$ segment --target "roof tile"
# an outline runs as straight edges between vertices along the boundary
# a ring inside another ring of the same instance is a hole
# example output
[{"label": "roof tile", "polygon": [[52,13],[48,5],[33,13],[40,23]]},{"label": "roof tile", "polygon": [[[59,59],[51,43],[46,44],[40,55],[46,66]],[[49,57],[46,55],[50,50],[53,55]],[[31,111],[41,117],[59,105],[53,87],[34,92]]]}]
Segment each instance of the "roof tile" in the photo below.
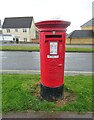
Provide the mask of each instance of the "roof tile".
[{"label": "roof tile", "polygon": [[9,18],[5,18],[2,28],[30,28],[32,23],[33,17],[13,17]]},{"label": "roof tile", "polygon": [[94,18],[92,18],[92,19],[82,25],[81,27],[94,26]]},{"label": "roof tile", "polygon": [[94,35],[93,30],[76,30],[72,32],[66,37],[69,38],[94,38]]}]

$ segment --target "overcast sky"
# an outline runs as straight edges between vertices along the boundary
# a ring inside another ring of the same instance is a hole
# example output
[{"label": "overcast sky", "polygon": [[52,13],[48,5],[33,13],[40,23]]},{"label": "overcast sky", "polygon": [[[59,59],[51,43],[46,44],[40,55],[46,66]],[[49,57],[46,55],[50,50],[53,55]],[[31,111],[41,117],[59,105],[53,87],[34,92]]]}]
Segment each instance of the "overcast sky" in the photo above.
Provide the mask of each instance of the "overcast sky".
[{"label": "overcast sky", "polygon": [[92,4],[93,0],[0,0],[0,19],[1,19],[3,23],[3,21],[5,17],[16,17],[29,16],[33,16],[35,22],[46,20],[55,19],[59,19],[67,21],[70,21],[71,23],[70,27],[68,27],[67,33],[69,33],[73,31],[74,30],[80,29],[80,26],[92,18]]}]

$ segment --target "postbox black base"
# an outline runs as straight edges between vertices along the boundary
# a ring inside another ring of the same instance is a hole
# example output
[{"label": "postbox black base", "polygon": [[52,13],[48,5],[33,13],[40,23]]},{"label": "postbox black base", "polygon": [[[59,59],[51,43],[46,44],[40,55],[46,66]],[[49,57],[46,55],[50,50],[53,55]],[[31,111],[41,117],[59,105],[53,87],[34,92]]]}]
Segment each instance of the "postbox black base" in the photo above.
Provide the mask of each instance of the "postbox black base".
[{"label": "postbox black base", "polygon": [[64,96],[64,85],[60,86],[61,87],[51,88],[47,87],[42,85],[41,83],[40,85],[41,89],[40,93],[42,98],[48,101],[55,101],[59,99],[62,99]]}]

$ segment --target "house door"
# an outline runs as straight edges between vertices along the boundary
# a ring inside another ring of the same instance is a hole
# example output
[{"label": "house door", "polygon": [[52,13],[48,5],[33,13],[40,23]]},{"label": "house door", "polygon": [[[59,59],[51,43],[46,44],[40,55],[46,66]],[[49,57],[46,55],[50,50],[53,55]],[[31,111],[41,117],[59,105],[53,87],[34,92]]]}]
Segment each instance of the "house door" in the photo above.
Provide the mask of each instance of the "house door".
[{"label": "house door", "polygon": [[19,38],[16,38],[16,43],[19,43]]}]

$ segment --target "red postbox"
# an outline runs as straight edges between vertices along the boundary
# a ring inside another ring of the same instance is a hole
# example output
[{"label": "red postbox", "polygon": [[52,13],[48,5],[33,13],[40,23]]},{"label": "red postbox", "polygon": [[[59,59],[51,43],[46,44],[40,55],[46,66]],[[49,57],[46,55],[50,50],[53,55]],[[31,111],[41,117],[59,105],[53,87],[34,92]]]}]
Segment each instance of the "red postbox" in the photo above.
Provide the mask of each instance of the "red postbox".
[{"label": "red postbox", "polygon": [[58,20],[50,20],[48,21],[43,21],[36,23],[36,27],[39,29],[40,35],[40,58],[41,76],[41,81],[40,85],[41,87],[41,91],[40,93],[43,98],[50,101],[60,99],[58,98],[63,98],[64,84],[64,68],[65,50],[65,45],[66,33],[66,29],[70,24],[70,22]]}]

